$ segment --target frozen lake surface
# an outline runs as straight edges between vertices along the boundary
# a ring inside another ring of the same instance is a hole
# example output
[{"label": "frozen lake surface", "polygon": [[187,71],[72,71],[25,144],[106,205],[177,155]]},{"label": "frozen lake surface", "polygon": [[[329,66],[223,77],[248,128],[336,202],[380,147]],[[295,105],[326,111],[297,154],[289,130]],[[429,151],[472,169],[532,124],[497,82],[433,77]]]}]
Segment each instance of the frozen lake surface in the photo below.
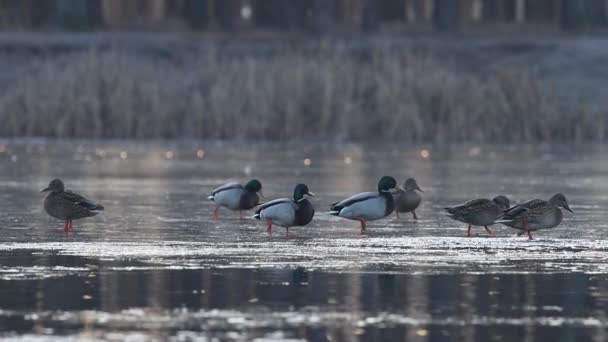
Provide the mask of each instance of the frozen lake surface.
[{"label": "frozen lake surface", "polygon": [[[102,142],[80,141],[66,143],[35,141],[0,141],[0,336],[13,340],[202,340],[272,341],[287,340],[340,341],[382,341],[391,339],[419,341],[517,341],[546,339],[556,341],[602,341],[608,339],[608,242],[606,238],[608,193],[608,145],[491,147],[484,145],[436,146],[331,144],[153,143]],[[475,198],[505,194],[515,203],[534,198],[548,198],[557,191],[566,194],[575,214],[565,213],[564,222],[555,229],[538,232],[533,242],[506,227],[494,226],[496,236],[489,236],[477,227],[478,237],[466,238],[466,226],[441,215],[441,208]],[[243,181],[253,177],[261,179],[267,199],[290,196],[296,183],[303,182],[320,197],[312,200],[318,212],[310,226],[292,229],[297,238],[284,239],[284,230],[277,226],[269,237],[263,223],[222,209],[220,221],[212,221],[212,205],[205,197],[216,186],[231,180]],[[405,214],[398,220],[393,216],[369,224],[367,236],[359,236],[359,224],[324,214],[330,204],[355,192],[375,190],[378,178],[386,173],[402,181],[412,175],[425,191],[417,222]],[[54,177],[63,178],[67,187],[105,205],[106,214],[74,222],[74,233],[65,235],[62,224],[43,213],[41,189]]]}]

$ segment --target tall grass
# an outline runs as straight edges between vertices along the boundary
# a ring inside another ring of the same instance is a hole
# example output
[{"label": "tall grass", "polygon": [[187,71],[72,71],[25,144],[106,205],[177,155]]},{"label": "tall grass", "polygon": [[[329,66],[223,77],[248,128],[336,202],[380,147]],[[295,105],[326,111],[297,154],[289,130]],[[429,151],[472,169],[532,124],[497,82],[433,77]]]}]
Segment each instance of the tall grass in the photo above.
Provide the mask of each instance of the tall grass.
[{"label": "tall grass", "polygon": [[325,48],[313,54],[286,53],[269,57],[253,56],[227,59],[213,53],[202,53],[187,60],[162,59],[121,51],[101,52],[94,50],[48,61],[34,72],[24,75],[0,96],[0,135],[99,138],[178,138],[283,140],[305,138],[348,140],[399,140],[440,142],[455,141],[536,141],[605,139],[606,125],[603,114],[556,104],[556,97],[532,72],[523,70],[497,70],[483,74],[460,72],[432,58],[411,53],[397,53],[381,49],[365,56],[337,48]]}]

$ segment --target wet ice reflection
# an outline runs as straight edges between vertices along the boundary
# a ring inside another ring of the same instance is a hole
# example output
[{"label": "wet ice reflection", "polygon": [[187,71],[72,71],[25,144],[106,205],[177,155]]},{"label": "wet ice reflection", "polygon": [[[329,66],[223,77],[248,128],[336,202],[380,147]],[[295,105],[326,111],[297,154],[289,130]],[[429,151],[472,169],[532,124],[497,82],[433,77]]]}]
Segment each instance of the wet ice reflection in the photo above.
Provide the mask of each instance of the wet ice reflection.
[{"label": "wet ice reflection", "polygon": [[[0,221],[3,235],[0,239],[0,325],[3,335],[27,340],[47,336],[72,338],[125,339],[157,339],[218,338],[233,340],[269,339],[352,340],[374,341],[408,337],[420,341],[557,340],[602,340],[606,338],[606,305],[608,300],[607,223],[608,164],[603,146],[568,147],[564,146],[468,146],[444,147],[333,145],[236,145],[216,143],[178,145],[81,142],[76,144],[37,142],[3,142],[0,157]],[[547,197],[558,191],[567,194],[577,215],[566,215],[564,223],[554,230],[539,232],[537,242],[516,237],[513,231],[497,227],[497,237],[465,238],[465,227],[439,214],[440,208],[476,197],[489,197],[502,193],[518,202],[534,197]],[[260,222],[224,212],[220,222],[211,221],[211,205],[204,198],[218,184],[251,176],[262,179],[265,195],[271,198],[288,195],[296,182],[307,183],[320,198],[312,200],[319,213],[309,227],[293,229],[299,237],[286,242],[280,232],[269,238]],[[377,179],[384,174],[394,175],[400,182],[412,175],[426,191],[417,222],[392,217],[369,225],[370,236],[360,237],[356,223],[321,214],[332,202],[355,192],[374,190]],[[42,213],[40,189],[53,177],[62,177],[69,187],[101,202],[106,208],[105,215],[75,222],[75,233],[66,237],[59,222]]]}]

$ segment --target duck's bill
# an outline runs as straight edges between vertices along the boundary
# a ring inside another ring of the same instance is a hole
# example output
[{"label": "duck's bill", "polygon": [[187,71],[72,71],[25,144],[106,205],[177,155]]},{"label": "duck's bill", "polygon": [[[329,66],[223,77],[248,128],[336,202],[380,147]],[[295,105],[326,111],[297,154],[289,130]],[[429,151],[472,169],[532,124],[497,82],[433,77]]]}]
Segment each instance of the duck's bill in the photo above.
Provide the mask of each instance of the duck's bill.
[{"label": "duck's bill", "polygon": [[47,192],[51,190],[47,187],[47,188],[44,189],[39,192],[43,193],[41,192]]},{"label": "duck's bill", "polygon": [[566,206],[563,208],[574,214],[574,211],[569,208],[571,207],[568,206]]},{"label": "duck's bill", "polygon": [[416,189],[421,192],[425,192],[417,185],[416,184]]},{"label": "duck's bill", "polygon": [[314,197],[317,197],[317,195],[312,192],[308,192],[307,195]]},{"label": "duck's bill", "polygon": [[258,194],[260,198],[264,199],[265,197],[262,192],[261,190],[257,192],[259,193]]}]

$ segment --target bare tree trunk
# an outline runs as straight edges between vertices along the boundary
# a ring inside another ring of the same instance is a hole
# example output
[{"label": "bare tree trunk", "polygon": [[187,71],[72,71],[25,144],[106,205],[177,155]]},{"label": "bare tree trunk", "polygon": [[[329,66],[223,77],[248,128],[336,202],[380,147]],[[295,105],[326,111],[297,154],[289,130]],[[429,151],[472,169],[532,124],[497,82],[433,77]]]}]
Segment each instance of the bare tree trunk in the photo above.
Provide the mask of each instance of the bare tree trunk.
[{"label": "bare tree trunk", "polygon": [[320,34],[327,34],[331,31],[332,27],[333,17],[333,6],[334,4],[332,0],[313,0],[312,7],[312,21],[311,26],[313,31]]},{"label": "bare tree trunk", "polygon": [[202,0],[185,0],[183,7],[183,15],[186,22],[190,28],[197,31],[201,31],[207,29],[209,25],[209,18],[212,14],[208,12],[208,1]]},{"label": "bare tree trunk", "polygon": [[515,21],[519,23],[522,23],[526,21],[526,0],[516,0],[515,5]]},{"label": "bare tree trunk", "polygon": [[223,29],[231,30],[236,27],[237,18],[240,14],[239,7],[240,2],[237,0],[223,0],[215,3],[215,16],[217,17],[219,26]]},{"label": "bare tree trunk", "polygon": [[434,5],[433,23],[435,28],[440,31],[458,31],[460,26],[459,9],[460,0],[435,0]]},{"label": "bare tree trunk", "polygon": [[57,0],[56,5],[56,11],[59,26],[65,29],[72,30],[83,30],[89,27],[87,4],[87,1],[75,0]]},{"label": "bare tree trunk", "polygon": [[147,18],[153,21],[159,21],[164,19],[165,17],[165,0],[147,0],[148,9]]},{"label": "bare tree trunk", "polygon": [[101,9],[104,20],[106,26],[111,27],[119,25],[122,21],[123,15],[123,5],[122,0],[103,0],[101,4]]},{"label": "bare tree trunk", "polygon": [[344,0],[343,2],[345,17],[345,19],[351,27],[358,27],[361,25],[364,8],[362,1],[365,0]]},{"label": "bare tree trunk", "polygon": [[570,31],[581,29],[585,27],[587,23],[586,16],[585,5],[584,0],[561,0],[561,20],[560,25],[563,30]]},{"label": "bare tree trunk", "polygon": [[377,29],[379,25],[378,1],[374,0],[365,0],[363,8],[363,20],[362,24],[365,31],[373,31]]}]

